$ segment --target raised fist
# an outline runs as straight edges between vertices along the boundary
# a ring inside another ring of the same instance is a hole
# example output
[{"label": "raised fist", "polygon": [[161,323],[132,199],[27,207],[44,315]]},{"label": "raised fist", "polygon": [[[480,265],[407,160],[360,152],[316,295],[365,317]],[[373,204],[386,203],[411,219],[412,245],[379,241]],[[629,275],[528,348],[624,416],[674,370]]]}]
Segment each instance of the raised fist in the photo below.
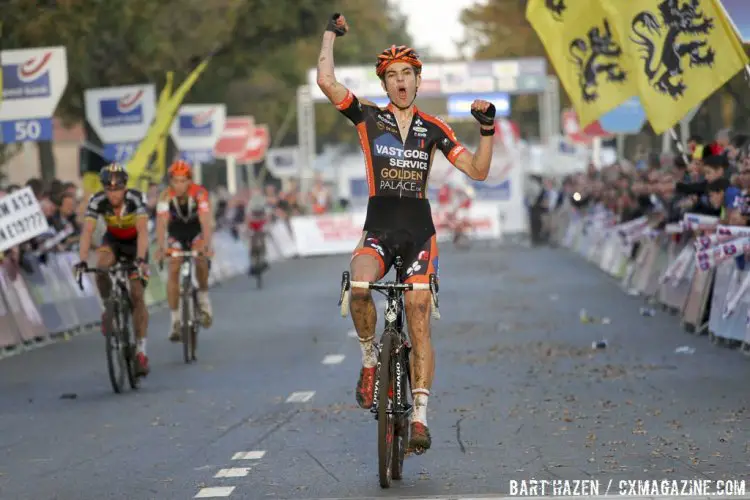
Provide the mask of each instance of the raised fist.
[{"label": "raised fist", "polygon": [[348,32],[349,28],[343,15],[339,13],[334,13],[330,19],[327,26],[326,31],[330,31],[335,33],[337,37],[344,36]]}]

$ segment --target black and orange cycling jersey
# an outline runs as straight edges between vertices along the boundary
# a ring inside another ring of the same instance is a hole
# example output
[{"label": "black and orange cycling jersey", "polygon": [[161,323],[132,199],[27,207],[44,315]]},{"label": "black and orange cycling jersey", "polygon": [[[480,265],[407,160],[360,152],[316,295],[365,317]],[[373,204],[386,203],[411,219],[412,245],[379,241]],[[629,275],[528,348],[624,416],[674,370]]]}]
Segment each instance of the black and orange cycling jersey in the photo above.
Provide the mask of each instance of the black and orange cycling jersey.
[{"label": "black and orange cycling jersey", "polygon": [[167,188],[160,194],[157,205],[157,216],[165,216],[169,217],[168,230],[169,236],[181,241],[187,241],[192,240],[201,234],[199,215],[210,212],[209,197],[207,190],[201,185],[194,183],[188,187],[184,197],[178,197],[171,187]]},{"label": "black and orange cycling jersey", "polygon": [[122,206],[115,210],[104,191],[100,191],[90,198],[85,214],[85,218],[96,220],[101,216],[104,220],[108,234],[118,240],[133,240],[137,237],[136,220],[140,218],[148,218],[145,196],[139,190],[127,189],[124,198]]},{"label": "black and orange cycling jersey", "polygon": [[436,148],[440,150],[453,165],[465,148],[459,142],[451,128],[439,118],[423,112],[415,106],[411,123],[404,142],[401,136],[391,103],[384,108],[360,101],[350,90],[342,101],[335,107],[356,126],[364,155],[369,195],[367,215],[364,229],[376,231],[396,231],[403,230],[411,234],[417,244],[428,240],[435,231],[427,194],[428,178]]}]

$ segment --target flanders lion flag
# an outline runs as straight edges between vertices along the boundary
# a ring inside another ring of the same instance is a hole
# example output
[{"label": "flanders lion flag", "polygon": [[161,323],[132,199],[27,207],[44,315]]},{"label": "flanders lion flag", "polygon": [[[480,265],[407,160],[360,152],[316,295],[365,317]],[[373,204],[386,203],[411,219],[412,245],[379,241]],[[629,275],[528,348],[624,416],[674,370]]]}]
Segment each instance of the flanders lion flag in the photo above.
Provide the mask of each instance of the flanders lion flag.
[{"label": "flanders lion flag", "polygon": [[616,23],[613,28],[619,35],[624,53],[630,61],[631,75],[638,88],[639,97],[653,129],[658,135],[672,127],[694,107],[718,89],[744,67],[748,60],[737,37],[717,0],[602,0],[602,6]]},{"label": "flanders lion flag", "polygon": [[586,126],[636,94],[636,89],[627,64],[629,60],[623,57],[623,49],[612,27],[612,21],[599,0],[576,0],[572,1],[550,0],[529,0],[526,11],[526,17],[541,40],[557,73],[577,112],[581,127]]}]

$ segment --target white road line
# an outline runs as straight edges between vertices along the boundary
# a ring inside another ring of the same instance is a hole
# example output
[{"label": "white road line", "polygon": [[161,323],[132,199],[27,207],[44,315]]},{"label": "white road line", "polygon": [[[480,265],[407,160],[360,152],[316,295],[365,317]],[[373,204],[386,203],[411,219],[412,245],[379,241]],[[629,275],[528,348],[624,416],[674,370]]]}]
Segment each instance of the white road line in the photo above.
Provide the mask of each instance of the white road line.
[{"label": "white road line", "polygon": [[210,487],[201,489],[198,493],[194,498],[210,498],[227,497],[231,495],[235,488],[234,486],[230,487]]},{"label": "white road line", "polygon": [[221,469],[215,474],[214,478],[225,478],[244,477],[248,475],[251,469],[248,467],[242,467],[238,468],[233,468]]},{"label": "white road line", "polygon": [[357,338],[358,336],[356,330],[351,330],[346,334],[351,338]]},{"label": "white road line", "polygon": [[328,365],[339,364],[344,360],[345,356],[343,355],[337,354],[333,354],[335,355],[328,355],[322,360],[322,364]]},{"label": "white road line", "polygon": [[316,391],[301,391],[299,392],[294,392],[287,398],[286,403],[303,403],[307,402],[312,399]]},{"label": "white road line", "polygon": [[242,452],[238,452],[233,455],[232,460],[257,460],[262,459],[266,452],[263,450],[255,450],[257,451]]}]

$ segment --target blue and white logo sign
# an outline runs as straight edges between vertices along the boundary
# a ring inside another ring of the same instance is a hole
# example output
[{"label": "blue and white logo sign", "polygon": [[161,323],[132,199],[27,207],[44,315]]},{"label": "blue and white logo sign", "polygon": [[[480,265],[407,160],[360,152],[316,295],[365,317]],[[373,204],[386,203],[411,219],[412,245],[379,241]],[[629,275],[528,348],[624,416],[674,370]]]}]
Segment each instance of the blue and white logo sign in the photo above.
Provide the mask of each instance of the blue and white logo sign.
[{"label": "blue and white logo sign", "polygon": [[209,105],[185,105],[181,107],[171,127],[171,136],[180,152],[181,156],[189,161],[207,162],[213,159],[213,150],[224,129],[226,120],[226,108],[224,104],[211,104]]},{"label": "blue and white logo sign", "polygon": [[118,144],[141,141],[147,134],[156,112],[156,99],[155,88],[153,84],[136,85],[87,89],[85,93],[85,106],[86,118],[104,144]]},{"label": "blue and white logo sign", "polygon": [[496,117],[506,117],[510,115],[510,98],[508,93],[490,93],[488,94],[468,94],[452,95],[448,97],[447,104],[448,115],[453,118],[462,118],[471,117],[471,106],[474,100],[480,99],[491,102],[496,107]]},{"label": "blue and white logo sign", "polygon": [[52,58],[52,52],[48,51],[41,54],[37,57],[33,57],[24,62],[13,64],[4,65],[2,69],[3,73],[3,100],[49,97],[51,93],[50,75],[49,72],[50,68],[49,63]]},{"label": "blue and white logo sign", "polygon": [[102,120],[102,125],[106,127],[133,124],[139,124],[143,123],[143,107],[142,98],[145,92],[141,90],[136,93],[131,95],[126,95],[122,98],[104,99],[100,101],[100,113]]},{"label": "blue and white logo sign", "polygon": [[2,77],[2,105],[0,105],[0,126],[2,130],[2,141],[6,143],[34,141],[46,141],[52,139],[52,118],[68,82],[68,71],[65,47],[45,47],[32,49],[4,50],[0,54]]}]

